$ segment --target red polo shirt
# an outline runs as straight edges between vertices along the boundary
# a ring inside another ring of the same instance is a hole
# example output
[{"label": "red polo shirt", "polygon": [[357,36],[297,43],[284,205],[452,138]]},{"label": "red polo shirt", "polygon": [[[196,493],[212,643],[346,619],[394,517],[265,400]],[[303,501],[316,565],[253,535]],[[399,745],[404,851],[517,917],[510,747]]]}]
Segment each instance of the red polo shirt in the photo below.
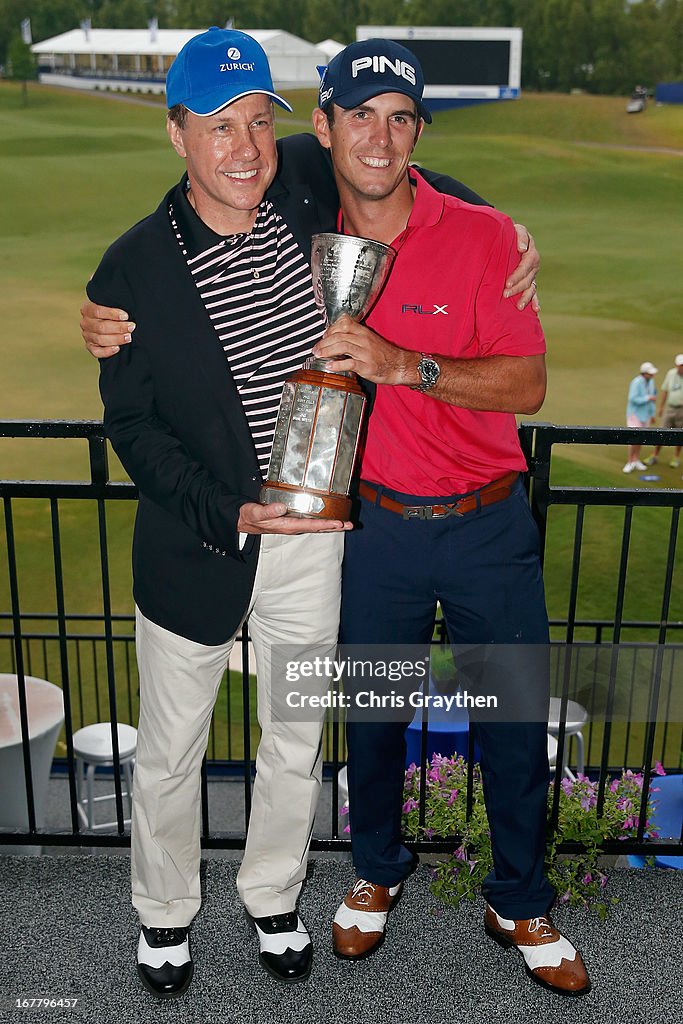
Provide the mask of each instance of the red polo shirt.
[{"label": "red polo shirt", "polygon": [[[437,192],[418,175],[416,198],[406,230],[391,244],[399,251],[384,290],[366,322],[379,335],[404,348],[454,358],[477,358],[498,355],[528,356],[545,353],[544,336],[537,316],[529,304],[522,312],[516,308],[517,298],[503,299],[504,282],[520,261],[512,220],[494,209],[469,204]],[[527,469],[518,441],[515,415],[508,413],[473,411],[450,405],[404,386],[379,385],[370,420],[361,466],[362,478],[411,495],[446,496],[473,490],[513,470]]]}]

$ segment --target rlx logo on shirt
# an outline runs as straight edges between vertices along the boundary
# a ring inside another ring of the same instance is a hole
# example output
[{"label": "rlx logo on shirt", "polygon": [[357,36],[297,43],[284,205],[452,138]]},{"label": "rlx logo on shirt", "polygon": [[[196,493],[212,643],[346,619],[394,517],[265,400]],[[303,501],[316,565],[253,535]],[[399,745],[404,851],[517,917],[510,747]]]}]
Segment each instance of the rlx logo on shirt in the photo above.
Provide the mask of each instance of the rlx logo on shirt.
[{"label": "rlx logo on shirt", "polygon": [[403,314],[408,313],[412,313],[418,315],[436,315],[440,314],[444,315],[448,315],[447,306],[449,304],[440,305],[434,304],[433,309],[426,309],[420,304],[402,304],[401,311]]}]

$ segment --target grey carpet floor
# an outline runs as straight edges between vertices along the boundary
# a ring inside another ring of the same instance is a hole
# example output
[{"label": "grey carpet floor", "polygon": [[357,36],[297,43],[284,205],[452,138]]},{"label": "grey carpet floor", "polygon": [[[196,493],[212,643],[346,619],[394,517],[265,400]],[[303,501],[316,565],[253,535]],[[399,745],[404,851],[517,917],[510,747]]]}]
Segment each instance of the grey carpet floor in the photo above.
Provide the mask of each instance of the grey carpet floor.
[{"label": "grey carpet floor", "polygon": [[[351,877],[349,864],[313,858],[299,908],[313,936],[316,951],[313,972],[307,984],[285,987],[270,979],[258,966],[255,940],[234,891],[237,865],[233,860],[208,860],[203,863],[204,904],[191,930],[196,963],[194,983],[181,1001],[161,1002],[144,993],[133,967],[138,928],[129,902],[127,857],[87,856],[0,857],[0,1012],[2,1021],[68,1020],[112,1024],[129,1021],[240,1024],[443,1024],[526,1024],[530,1022],[624,1024],[678,1024],[683,1018],[683,872],[659,870],[612,870],[607,894],[619,899],[605,924],[587,913],[558,909],[554,919],[583,952],[593,980],[593,992],[579,1000],[562,999],[537,987],[525,976],[518,953],[501,951],[483,932],[481,900],[453,910],[442,905],[430,894],[427,868],[418,869],[392,916],[386,943],[373,958],[360,963],[338,962],[330,951],[330,921]],[[14,1000],[22,996],[79,996],[77,1010],[14,1010]]]}]

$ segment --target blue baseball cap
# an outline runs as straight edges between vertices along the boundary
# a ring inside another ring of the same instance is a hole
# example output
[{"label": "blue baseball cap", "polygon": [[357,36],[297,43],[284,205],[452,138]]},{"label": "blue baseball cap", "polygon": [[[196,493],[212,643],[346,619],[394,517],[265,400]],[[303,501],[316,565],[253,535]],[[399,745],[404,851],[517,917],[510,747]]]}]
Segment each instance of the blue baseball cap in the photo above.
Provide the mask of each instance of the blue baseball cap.
[{"label": "blue baseball cap", "polygon": [[345,109],[351,109],[380,94],[394,92],[404,94],[414,100],[419,115],[427,124],[432,122],[431,113],[423,103],[424,81],[423,73],[418,59],[411,51],[390,39],[373,38],[352,43],[334,57],[326,67],[317,67],[321,78],[319,94],[319,107],[324,111],[333,103]]},{"label": "blue baseball cap", "polygon": [[227,105],[245,96],[253,94],[265,94],[288,111],[292,111],[290,104],[275,92],[268,60],[264,50],[254,38],[240,31],[221,29],[215,26],[189,40],[180,51],[168,71],[166,79],[166,95],[168,109],[180,103],[197,115],[206,116],[216,113]]}]

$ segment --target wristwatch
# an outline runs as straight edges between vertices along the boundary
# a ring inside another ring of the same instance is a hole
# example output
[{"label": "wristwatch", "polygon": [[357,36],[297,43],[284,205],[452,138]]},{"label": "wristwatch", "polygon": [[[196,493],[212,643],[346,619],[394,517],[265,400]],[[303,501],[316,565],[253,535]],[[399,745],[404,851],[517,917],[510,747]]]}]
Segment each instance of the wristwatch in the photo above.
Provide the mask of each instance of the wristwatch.
[{"label": "wristwatch", "polygon": [[418,364],[417,368],[421,378],[420,384],[412,386],[412,389],[424,393],[432,389],[438,382],[441,372],[441,368],[431,354],[421,353],[421,358]]}]

